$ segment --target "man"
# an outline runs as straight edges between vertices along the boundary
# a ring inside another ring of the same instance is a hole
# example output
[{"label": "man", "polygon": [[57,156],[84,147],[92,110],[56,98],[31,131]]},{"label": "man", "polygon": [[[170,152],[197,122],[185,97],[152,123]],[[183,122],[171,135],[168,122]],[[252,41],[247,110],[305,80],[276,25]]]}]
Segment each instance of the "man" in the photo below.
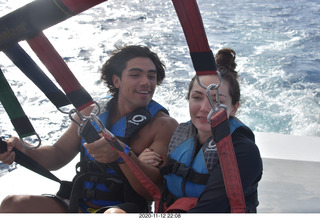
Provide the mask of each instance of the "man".
[{"label": "man", "polygon": [[[101,78],[106,83],[113,98],[101,107],[102,112],[99,117],[104,124],[113,134],[117,136],[121,145],[126,147],[126,151],[134,161],[156,185],[161,185],[162,180],[158,168],[138,159],[139,154],[148,148],[156,153],[153,162],[165,163],[168,144],[174,131],[178,124],[174,119],[167,115],[163,107],[152,100],[156,85],[160,85],[165,76],[164,66],[156,54],[150,51],[147,47],[137,46],[128,46],[115,51],[109,60],[103,65]],[[81,151],[80,171],[73,181],[79,180],[85,173],[90,176],[81,181],[82,189],[75,193],[80,196],[79,207],[79,212],[93,212],[104,206],[118,206],[128,212],[149,212],[147,201],[143,197],[148,197],[147,193],[117,153],[103,137],[92,143],[83,143],[78,135],[78,127],[76,123],[72,123],[68,129],[53,146],[42,146],[35,150],[28,150],[23,146],[18,138],[12,138],[8,140],[8,151],[0,154],[0,160],[4,163],[13,163],[15,155],[11,148],[15,147],[25,153],[45,167],[50,170],[56,170],[66,165]],[[29,195],[17,196],[9,196],[4,199],[0,207],[0,212],[67,212],[68,206],[68,196],[62,192],[64,198],[56,196],[33,196]],[[89,115],[95,107],[91,106],[80,112],[84,115]],[[79,117],[75,116],[75,120],[79,121]]]}]

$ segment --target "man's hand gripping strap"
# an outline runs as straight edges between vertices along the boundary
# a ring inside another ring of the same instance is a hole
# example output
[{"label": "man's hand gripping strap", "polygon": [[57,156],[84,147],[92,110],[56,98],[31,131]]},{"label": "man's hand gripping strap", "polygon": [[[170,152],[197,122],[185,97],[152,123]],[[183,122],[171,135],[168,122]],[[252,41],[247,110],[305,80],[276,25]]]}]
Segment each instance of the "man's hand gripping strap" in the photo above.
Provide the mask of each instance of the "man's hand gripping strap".
[{"label": "man's hand gripping strap", "polygon": [[129,146],[126,145],[125,148],[122,147],[115,136],[110,132],[108,131],[103,131],[102,134],[105,138],[110,144],[118,153],[122,159],[132,171],[139,181],[153,198],[154,202],[155,210],[154,210],[156,213],[159,212],[159,208],[161,199],[161,192],[157,186],[151,181],[149,177],[144,174],[144,173],[139,167],[130,157]]},{"label": "man's hand gripping strap", "polygon": [[[100,128],[100,132],[108,143],[114,148],[121,157],[118,161],[125,162],[140,182],[145,188],[152,197],[155,203],[155,207],[154,211],[159,212],[160,201],[162,196],[161,197],[161,192],[157,186],[151,181],[149,177],[144,174],[144,173],[134,161],[130,158],[130,154],[131,148],[128,146],[123,147],[119,142],[115,136],[110,131],[105,128],[98,117],[92,114],[91,113],[92,119]],[[91,122],[87,122],[80,130],[80,135],[85,138],[86,141],[92,142],[100,138],[98,131],[94,127]]]}]

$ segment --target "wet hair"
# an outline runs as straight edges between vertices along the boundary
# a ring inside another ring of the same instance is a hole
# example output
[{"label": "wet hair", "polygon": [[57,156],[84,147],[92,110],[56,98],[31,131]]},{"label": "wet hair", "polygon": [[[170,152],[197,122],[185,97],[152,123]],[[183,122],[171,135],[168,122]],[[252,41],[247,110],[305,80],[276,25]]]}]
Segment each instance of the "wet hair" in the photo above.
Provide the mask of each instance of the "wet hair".
[{"label": "wet hair", "polygon": [[134,45],[122,47],[118,47],[113,51],[111,52],[111,56],[103,65],[101,71],[101,80],[104,81],[109,89],[109,93],[114,97],[118,97],[119,89],[115,87],[112,80],[112,76],[115,75],[121,79],[122,73],[127,66],[127,62],[133,59],[138,57],[145,58],[149,58],[154,64],[156,68],[157,78],[157,85],[160,85],[165,77],[165,66],[158,57],[156,53],[152,52],[148,47],[144,46]]},{"label": "wet hair", "polygon": [[[215,60],[218,68],[218,70],[221,74],[222,79],[223,79],[229,83],[229,93],[232,99],[232,103],[233,105],[237,104],[240,100],[240,88],[238,80],[238,73],[235,69],[237,65],[235,61],[236,57],[236,52],[233,50],[229,48],[224,48],[219,50],[215,56]],[[195,79],[196,81],[196,76],[194,76],[190,82],[187,97],[188,100],[190,97],[190,93],[193,86]]]}]

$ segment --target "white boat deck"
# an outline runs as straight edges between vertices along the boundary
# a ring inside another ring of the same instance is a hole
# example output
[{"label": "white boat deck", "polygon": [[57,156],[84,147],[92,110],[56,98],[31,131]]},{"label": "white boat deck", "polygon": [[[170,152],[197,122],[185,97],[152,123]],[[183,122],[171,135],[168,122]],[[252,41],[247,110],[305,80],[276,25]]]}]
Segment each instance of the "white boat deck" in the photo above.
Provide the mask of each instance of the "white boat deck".
[{"label": "white boat deck", "polygon": [[320,213],[320,189],[319,185],[320,181],[320,137],[315,137],[295,136],[279,134],[259,133],[255,133],[256,137],[256,142],[260,150],[263,161],[264,168],[262,180],[259,185],[259,197],[260,205],[257,212],[264,213]]},{"label": "white boat deck", "polygon": [[[320,137],[310,137],[263,133],[256,133],[256,141],[263,159],[264,173],[261,181],[259,185],[259,200],[258,213],[320,213]],[[0,202],[6,196],[10,194],[38,194],[49,193],[54,194],[58,190],[59,184],[43,177],[19,166],[17,169],[1,177],[0,178],[0,185],[1,189],[0,196]],[[74,166],[77,161],[77,158],[66,167],[53,173],[63,180],[71,180],[75,172]]]}]

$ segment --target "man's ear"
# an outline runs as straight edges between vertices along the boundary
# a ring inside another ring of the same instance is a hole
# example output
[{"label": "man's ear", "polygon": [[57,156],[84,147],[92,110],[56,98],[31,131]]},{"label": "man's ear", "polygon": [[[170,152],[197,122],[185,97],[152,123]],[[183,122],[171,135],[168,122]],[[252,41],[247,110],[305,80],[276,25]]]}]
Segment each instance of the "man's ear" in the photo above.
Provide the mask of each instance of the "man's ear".
[{"label": "man's ear", "polygon": [[115,88],[119,88],[120,86],[121,79],[116,75],[114,75],[116,74],[112,75],[112,78],[113,84]]}]

